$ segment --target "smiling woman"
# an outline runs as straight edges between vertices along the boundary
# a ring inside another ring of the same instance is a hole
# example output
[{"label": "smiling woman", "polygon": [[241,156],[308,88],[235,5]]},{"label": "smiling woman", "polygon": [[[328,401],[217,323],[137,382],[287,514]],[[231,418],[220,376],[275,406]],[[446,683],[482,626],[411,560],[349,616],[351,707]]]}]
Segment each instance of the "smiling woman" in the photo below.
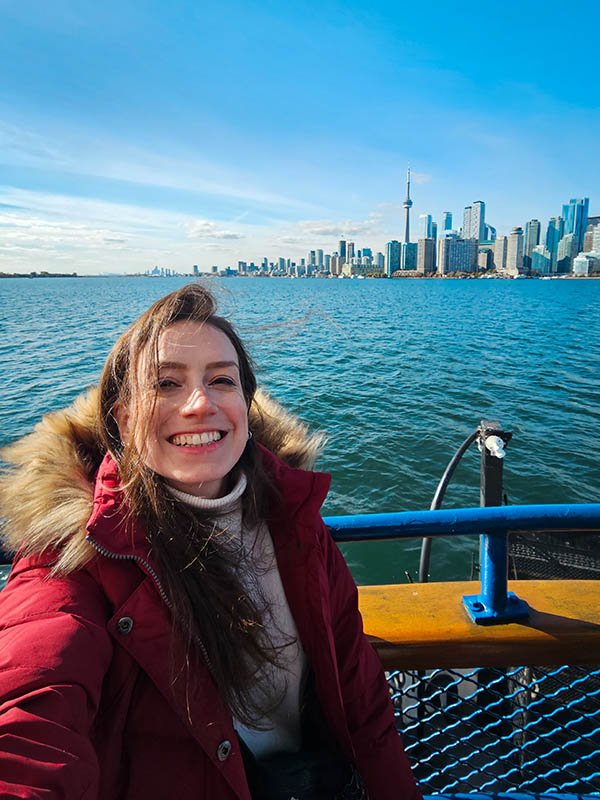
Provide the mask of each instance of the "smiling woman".
[{"label": "smiling woman", "polygon": [[156,302],[115,343],[101,375],[99,391],[44,419],[32,434],[2,452],[11,469],[0,482],[1,514],[7,518],[7,545],[18,553],[7,587],[0,596],[0,710],[0,732],[3,742],[0,794],[23,797],[74,797],[164,800],[187,795],[200,798],[276,800],[293,796],[306,800],[419,798],[418,792],[399,739],[381,666],[363,634],[353,579],[318,513],[329,487],[329,477],[297,467],[311,467],[319,444],[299,422],[258,392],[250,358],[230,323],[217,316],[213,297],[200,285],[190,285]]}]

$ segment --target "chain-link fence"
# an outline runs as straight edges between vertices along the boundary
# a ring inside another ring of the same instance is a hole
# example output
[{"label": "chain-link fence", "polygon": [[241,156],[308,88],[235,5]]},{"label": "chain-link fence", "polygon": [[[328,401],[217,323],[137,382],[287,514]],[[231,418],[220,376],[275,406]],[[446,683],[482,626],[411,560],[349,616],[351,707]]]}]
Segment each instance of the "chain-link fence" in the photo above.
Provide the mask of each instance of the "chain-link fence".
[{"label": "chain-link fence", "polygon": [[475,792],[493,793],[519,791],[531,793],[562,792],[600,795],[600,668],[585,666],[482,668],[455,670],[447,669],[388,673],[388,680],[396,712],[397,724],[417,778],[424,794]]}]

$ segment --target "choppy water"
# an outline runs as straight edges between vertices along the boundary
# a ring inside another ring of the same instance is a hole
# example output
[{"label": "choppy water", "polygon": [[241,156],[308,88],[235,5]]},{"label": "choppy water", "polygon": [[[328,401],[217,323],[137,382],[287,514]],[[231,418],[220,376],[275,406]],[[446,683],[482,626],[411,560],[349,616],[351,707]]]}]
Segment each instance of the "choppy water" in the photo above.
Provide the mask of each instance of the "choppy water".
[{"label": "choppy water", "polygon": [[[600,409],[598,329],[600,318],[600,281],[334,280],[232,279],[212,281],[223,313],[237,324],[259,367],[259,380],[271,393],[315,427],[326,431],[329,439],[319,466],[333,474],[333,488],[324,511],[333,514],[427,508],[440,476],[454,451],[481,419],[498,419],[514,436],[505,463],[505,486],[510,503],[600,501]],[[0,388],[0,445],[29,431],[42,413],[65,405],[96,379],[109,347],[126,325],[159,296],[184,283],[181,279],[112,278],[0,280],[0,351],[5,375]],[[355,545],[344,549],[358,582],[404,581],[404,569],[416,572],[419,543]],[[474,544],[463,541],[434,543],[433,577],[468,578]],[[445,506],[478,505],[479,453],[467,453],[448,490]]]}]

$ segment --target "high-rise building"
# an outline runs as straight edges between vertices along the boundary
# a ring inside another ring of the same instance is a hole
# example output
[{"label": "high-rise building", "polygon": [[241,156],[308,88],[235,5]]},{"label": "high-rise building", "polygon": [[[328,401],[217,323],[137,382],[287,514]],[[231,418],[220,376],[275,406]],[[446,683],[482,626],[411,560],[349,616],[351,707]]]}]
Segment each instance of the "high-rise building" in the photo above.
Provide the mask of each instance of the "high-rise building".
[{"label": "high-rise building", "polygon": [[419,273],[424,274],[435,273],[435,240],[432,238],[423,238],[418,240],[417,259],[417,263],[416,268]]},{"label": "high-rise building", "polygon": [[471,221],[470,236],[464,238],[471,238],[481,242],[485,240],[485,203],[482,201],[475,201],[471,207]]},{"label": "high-rise building", "polygon": [[385,271],[389,278],[392,274],[400,269],[401,249],[400,242],[396,240],[393,240],[387,243],[386,248]]},{"label": "high-rise building", "polygon": [[452,230],[452,212],[444,211],[442,216],[443,224],[443,230],[446,231]]},{"label": "high-rise building", "polygon": [[410,197],[410,167],[407,170],[407,180],[406,197],[404,202],[405,214],[405,230],[404,243],[407,244],[410,242],[410,224],[409,219],[410,209],[413,205],[412,201]]},{"label": "high-rise building", "polygon": [[514,277],[522,272],[523,268],[523,229],[520,227],[514,227],[508,238],[506,256],[506,272]]},{"label": "high-rise building", "polygon": [[532,255],[534,247],[538,246],[540,242],[541,228],[540,222],[536,219],[533,219],[526,223],[525,230],[523,261],[524,271],[529,272],[532,267]]},{"label": "high-rise building", "polygon": [[579,252],[583,247],[583,242],[588,220],[589,206],[589,198],[571,198],[569,204],[563,204],[563,218],[565,222],[565,234],[573,234],[575,242],[573,246]]},{"label": "high-rise building", "polygon": [[496,270],[502,272],[506,269],[507,247],[507,236],[501,236],[496,239],[494,246],[494,263]]},{"label": "high-rise building", "polygon": [[484,237],[484,241],[488,243],[493,243],[496,239],[496,228],[486,223],[485,226]]},{"label": "high-rise building", "polygon": [[456,237],[446,236],[440,239],[438,243],[437,273],[443,275],[453,272],[473,272],[477,270],[478,248],[478,243],[472,239],[465,239]]},{"label": "high-rise building", "polygon": [[345,261],[346,257],[346,241],[344,240],[340,240],[339,243],[339,257],[342,261],[342,263]]},{"label": "high-rise building", "polygon": [[346,242],[346,263],[351,262],[355,255],[355,246],[354,242]]},{"label": "high-rise building", "polygon": [[564,218],[560,217],[554,217],[549,220],[544,243],[551,256],[553,267],[556,267],[557,260],[558,244],[564,233]]},{"label": "high-rise building", "polygon": [[436,222],[432,222],[431,227],[431,238],[433,238],[437,243],[438,227]]},{"label": "high-rise building", "polygon": [[428,214],[421,214],[419,217],[419,238],[422,239],[433,238],[433,220],[432,215]]},{"label": "high-rise building", "polygon": [[578,253],[578,239],[576,233],[566,233],[562,238],[558,244],[556,262],[556,272],[559,274],[567,274],[571,273],[573,260]]},{"label": "high-rise building", "polygon": [[543,244],[541,244],[534,247],[531,256],[531,271],[536,274],[541,275],[549,275],[553,272],[552,258],[550,253]]},{"label": "high-rise building", "polygon": [[472,207],[470,205],[464,208],[463,215],[462,238],[467,239],[471,238],[470,234],[471,232],[471,223]]},{"label": "high-rise building", "polygon": [[316,252],[317,259],[316,262],[317,267],[321,270],[323,269],[324,265],[324,253],[322,249],[318,249]]},{"label": "high-rise building", "polygon": [[378,251],[376,254],[375,259],[375,265],[377,266],[378,270],[383,271],[385,266],[385,257],[383,253]]},{"label": "high-rise building", "polygon": [[402,271],[409,270],[416,270],[417,264],[417,253],[418,247],[417,243],[405,242],[402,244],[401,267]]}]

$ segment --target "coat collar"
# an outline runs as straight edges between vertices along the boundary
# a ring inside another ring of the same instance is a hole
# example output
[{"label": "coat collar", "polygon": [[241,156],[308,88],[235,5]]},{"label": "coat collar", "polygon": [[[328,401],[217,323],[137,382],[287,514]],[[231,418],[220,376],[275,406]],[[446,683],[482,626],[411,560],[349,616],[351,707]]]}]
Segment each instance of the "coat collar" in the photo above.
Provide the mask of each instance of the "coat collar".
[{"label": "coat collar", "polygon": [[[128,512],[116,463],[108,453],[100,464],[95,483],[92,514],[87,524],[87,537],[114,555],[120,557],[137,556],[148,560],[150,547],[141,523]],[[265,470],[275,487],[270,504],[272,508],[270,516],[292,519],[298,516],[312,519],[318,514],[328,492],[331,479],[329,475],[290,467],[259,443],[258,448]]]}]

